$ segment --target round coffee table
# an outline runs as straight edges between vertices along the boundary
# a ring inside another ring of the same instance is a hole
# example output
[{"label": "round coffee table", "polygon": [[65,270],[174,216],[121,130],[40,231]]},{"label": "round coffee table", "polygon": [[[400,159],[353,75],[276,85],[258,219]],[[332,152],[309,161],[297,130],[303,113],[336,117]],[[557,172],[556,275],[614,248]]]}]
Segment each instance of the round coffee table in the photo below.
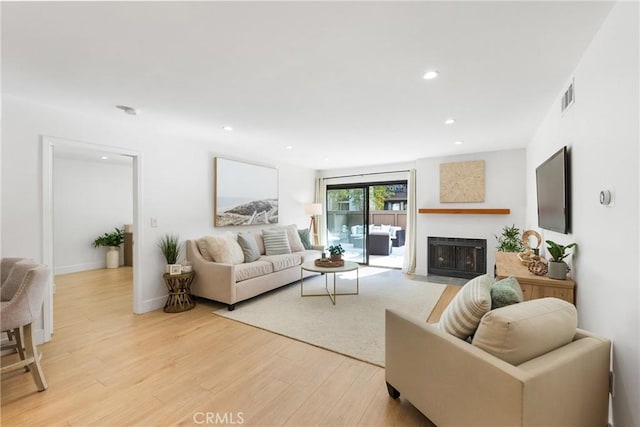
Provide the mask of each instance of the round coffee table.
[{"label": "round coffee table", "polygon": [[[336,299],[337,295],[359,295],[359,264],[351,261],[344,261],[344,265],[339,267],[323,267],[315,265],[314,261],[311,261],[301,264],[301,297],[326,296],[328,295],[334,306],[336,303]],[[326,293],[304,294],[304,271],[316,272],[325,274],[325,285]],[[340,293],[336,292],[336,273],[341,273],[356,270],[356,292],[350,292]],[[333,273],[333,294],[329,289],[327,277],[329,273]]]}]

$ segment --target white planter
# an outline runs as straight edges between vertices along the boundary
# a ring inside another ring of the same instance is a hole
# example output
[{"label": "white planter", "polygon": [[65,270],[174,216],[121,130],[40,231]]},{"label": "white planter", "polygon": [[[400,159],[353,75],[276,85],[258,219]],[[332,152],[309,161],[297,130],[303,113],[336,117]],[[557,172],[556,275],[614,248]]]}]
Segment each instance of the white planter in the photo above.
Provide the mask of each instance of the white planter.
[{"label": "white planter", "polygon": [[119,266],[119,248],[117,247],[109,247],[109,248],[106,253],[106,268],[111,269],[120,267]]}]

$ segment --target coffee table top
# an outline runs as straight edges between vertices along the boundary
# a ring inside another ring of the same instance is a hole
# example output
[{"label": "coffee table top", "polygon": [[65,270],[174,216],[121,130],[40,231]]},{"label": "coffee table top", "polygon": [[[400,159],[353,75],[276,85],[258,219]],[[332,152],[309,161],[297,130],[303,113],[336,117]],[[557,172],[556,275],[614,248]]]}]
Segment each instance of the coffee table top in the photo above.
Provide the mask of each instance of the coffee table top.
[{"label": "coffee table top", "polygon": [[344,261],[344,265],[339,267],[323,267],[315,265],[314,261],[310,261],[302,264],[301,267],[304,270],[323,273],[334,273],[351,271],[359,269],[359,264],[355,262],[351,261]]}]

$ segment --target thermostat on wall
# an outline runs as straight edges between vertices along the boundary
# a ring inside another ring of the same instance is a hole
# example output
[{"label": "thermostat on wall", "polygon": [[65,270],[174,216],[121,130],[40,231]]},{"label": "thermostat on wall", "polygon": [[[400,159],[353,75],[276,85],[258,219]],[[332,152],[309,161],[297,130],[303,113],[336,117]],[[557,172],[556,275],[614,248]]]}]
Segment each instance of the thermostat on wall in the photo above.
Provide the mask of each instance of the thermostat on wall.
[{"label": "thermostat on wall", "polygon": [[600,191],[599,200],[601,205],[606,206],[613,206],[614,199],[613,198],[613,191],[611,190],[602,190]]}]

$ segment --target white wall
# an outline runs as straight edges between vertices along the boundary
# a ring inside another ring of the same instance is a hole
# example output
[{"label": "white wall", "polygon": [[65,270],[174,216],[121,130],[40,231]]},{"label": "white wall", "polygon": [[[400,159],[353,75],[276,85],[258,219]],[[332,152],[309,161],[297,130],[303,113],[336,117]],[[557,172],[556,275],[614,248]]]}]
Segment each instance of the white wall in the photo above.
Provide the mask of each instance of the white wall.
[{"label": "white wall", "polygon": [[[136,241],[142,251],[137,270],[142,290],[140,303],[135,311],[144,312],[162,307],[166,298],[166,288],[161,277],[165,262],[157,246],[158,239],[165,233],[178,233],[183,240],[221,231],[213,228],[213,156],[220,155],[263,164],[257,153],[250,155],[203,137],[187,134],[180,136],[164,134],[138,124],[135,117],[122,114],[105,119],[36,104],[10,96],[3,96],[2,103],[3,122],[2,131],[2,255],[7,256],[24,256],[42,260],[42,209],[41,134],[138,151],[140,155],[142,182],[141,208],[143,219],[141,238]],[[313,200],[315,171],[290,165],[269,163],[279,169],[280,224],[296,223],[301,227],[308,227],[308,218],[304,213],[303,204]],[[157,217],[160,225],[156,228],[150,228],[150,217]]]},{"label": "white wall", "polygon": [[101,268],[105,267],[105,247],[93,248],[92,243],[99,235],[113,231],[114,227],[123,228],[125,224],[133,224],[133,170],[130,158],[128,163],[108,163],[97,158],[93,161],[55,156],[53,176],[54,208],[54,274],[61,274]]},{"label": "white wall", "polygon": [[[418,159],[416,166],[417,208],[510,208],[510,215],[491,215],[481,214],[477,215],[457,214],[418,214],[417,223],[416,274],[426,275],[428,263],[427,236],[487,239],[487,273],[492,275],[495,262],[495,249],[497,242],[494,236],[500,234],[504,226],[514,224],[523,231],[525,223],[525,149],[480,153],[446,157]],[[470,161],[485,160],[485,201],[481,203],[439,203],[439,168],[441,163]]]},{"label": "white wall", "polygon": [[[616,376],[616,387],[613,402],[613,421],[616,426],[640,426],[639,361],[639,249],[639,206],[639,149],[639,41],[638,2],[617,4],[590,45],[574,72],[576,101],[564,114],[560,113],[560,90],[554,104],[537,130],[527,150],[527,225],[535,229],[537,222],[535,180],[535,167],[563,145],[569,146],[572,170],[572,232],[569,236],[543,230],[544,238],[564,243],[577,242],[580,246],[573,256],[573,274],[577,284],[577,304],[580,327],[610,338],[613,342],[613,366]],[[615,207],[599,206],[599,190],[615,187]]]}]

